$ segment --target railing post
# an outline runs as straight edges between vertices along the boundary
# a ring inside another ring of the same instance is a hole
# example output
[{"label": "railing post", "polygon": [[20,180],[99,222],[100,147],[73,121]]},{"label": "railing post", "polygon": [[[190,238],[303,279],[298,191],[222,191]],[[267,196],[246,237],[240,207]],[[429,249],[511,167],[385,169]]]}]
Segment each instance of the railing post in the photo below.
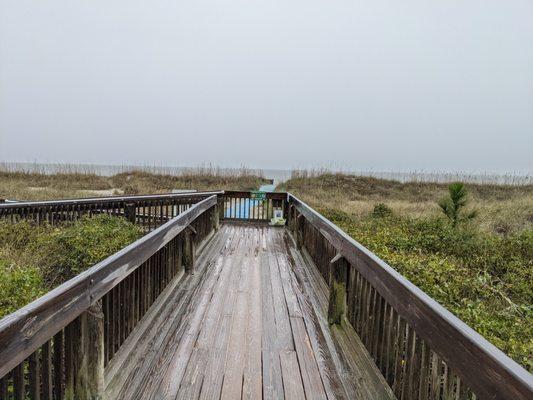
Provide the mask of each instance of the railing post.
[{"label": "railing post", "polygon": [[212,219],[213,227],[212,225],[213,230],[217,231],[219,229],[220,225],[219,206],[217,201],[217,204],[214,205],[214,208],[212,212]]},{"label": "railing post", "polygon": [[300,249],[303,247],[304,240],[303,236],[304,224],[304,217],[302,214],[298,214],[296,218],[295,225],[295,230],[296,236],[297,248]]},{"label": "railing post", "polygon": [[341,254],[337,254],[330,262],[330,283],[329,287],[330,289],[328,311],[328,321],[330,325],[337,324],[341,324],[346,312],[346,287],[348,267],[348,262]]},{"label": "railing post", "polygon": [[103,399],[104,385],[104,316],[101,301],[98,301],[69,325],[66,331],[66,344],[70,362],[66,365],[66,377],[65,400],[98,400]]},{"label": "railing post", "polygon": [[130,222],[134,224],[135,224],[136,220],[136,208],[134,203],[126,203],[124,209],[125,214],[125,218]]},{"label": "railing post", "polygon": [[90,307],[86,314],[86,336],[88,340],[86,345],[87,353],[87,387],[88,399],[95,400],[103,398],[104,384],[104,315],[101,301],[98,301]]},{"label": "railing post", "polygon": [[185,272],[190,274],[194,274],[195,254],[195,244],[194,235],[196,235],[196,230],[192,226],[188,226],[184,232],[183,258],[183,264],[185,268]]}]

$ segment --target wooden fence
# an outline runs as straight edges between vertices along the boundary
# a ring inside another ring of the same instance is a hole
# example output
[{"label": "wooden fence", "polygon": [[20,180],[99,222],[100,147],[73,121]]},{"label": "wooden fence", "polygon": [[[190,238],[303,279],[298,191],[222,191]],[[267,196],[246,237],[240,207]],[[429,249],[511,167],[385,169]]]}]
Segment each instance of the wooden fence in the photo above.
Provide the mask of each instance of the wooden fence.
[{"label": "wooden fence", "polygon": [[294,233],[299,247],[305,250],[313,260],[330,289],[330,303],[328,315],[330,323],[349,323],[353,327],[398,399],[430,399],[434,400],[495,399],[533,400],[533,376],[460,320],[381,260],[295,196],[289,194],[288,225]]},{"label": "wooden fence", "polygon": [[271,192],[264,193],[264,199],[258,198],[254,198],[254,192],[225,191],[221,196],[220,218],[224,220],[236,220],[256,222],[263,222],[271,220],[274,215],[274,210],[279,209],[285,214],[287,193]]},{"label": "wooden fence", "polygon": [[130,221],[143,227],[145,231],[150,231],[185,211],[194,204],[212,195],[218,195],[223,192],[202,192],[133,196],[120,196],[48,201],[6,203],[0,204],[0,219],[16,222],[22,220],[29,220],[39,223],[47,222],[54,225],[66,221],[72,221],[87,215],[92,215],[105,213],[110,215],[126,217]]},{"label": "wooden fence", "polygon": [[[87,399],[102,393],[105,367],[150,307],[170,282],[194,268],[194,248],[208,236],[218,225],[217,195],[211,195],[122,250],[0,321],[0,399]],[[100,208],[103,203],[96,202]]]}]

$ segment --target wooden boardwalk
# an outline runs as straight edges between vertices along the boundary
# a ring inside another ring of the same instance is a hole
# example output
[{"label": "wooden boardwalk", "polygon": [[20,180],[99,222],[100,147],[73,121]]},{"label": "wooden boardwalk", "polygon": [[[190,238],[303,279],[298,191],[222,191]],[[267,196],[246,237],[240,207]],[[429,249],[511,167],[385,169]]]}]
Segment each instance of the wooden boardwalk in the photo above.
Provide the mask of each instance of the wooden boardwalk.
[{"label": "wooden boardwalk", "polygon": [[[202,252],[195,275],[184,278],[192,281],[176,291],[170,290],[163,302],[155,311],[161,315],[137,338],[133,337],[131,346],[124,345],[122,353],[108,369],[112,369],[114,378],[107,388],[110,398],[167,399],[328,399],[348,397],[333,363],[336,355],[330,354],[325,344],[330,338],[325,337],[313,308],[295,274],[295,265],[289,247],[294,247],[285,229],[232,224],[223,226]],[[189,297],[184,295],[187,291],[192,292]],[[120,369],[129,372],[121,375]]]},{"label": "wooden boardwalk", "polygon": [[[266,193],[258,204],[257,193],[222,191],[205,193],[150,195],[18,203],[0,205],[0,219],[15,222],[20,220],[56,224],[102,213],[123,216],[150,233],[0,321],[0,399],[102,398],[113,399],[376,399],[460,400],[491,399],[528,400],[533,398],[533,376],[367,249],[291,193]],[[286,227],[272,228],[266,224],[279,209],[286,219]]]}]

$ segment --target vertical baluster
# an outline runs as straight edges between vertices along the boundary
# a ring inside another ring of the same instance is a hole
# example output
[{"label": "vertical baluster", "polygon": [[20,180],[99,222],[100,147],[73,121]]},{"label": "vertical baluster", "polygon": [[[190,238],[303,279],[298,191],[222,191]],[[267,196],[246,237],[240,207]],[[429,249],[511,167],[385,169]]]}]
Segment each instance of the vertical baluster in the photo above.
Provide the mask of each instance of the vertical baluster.
[{"label": "vertical baluster", "polygon": [[120,344],[119,348],[120,347],[124,341],[126,336],[126,312],[127,314],[126,305],[126,288],[125,283],[126,282],[122,281],[119,283],[120,291]]},{"label": "vertical baluster", "polygon": [[387,334],[390,320],[389,317],[389,306],[387,302],[382,298],[383,303],[382,306],[382,312],[381,310],[382,315],[381,334],[379,353],[378,361],[378,366],[381,372],[385,375],[385,367],[387,339]]},{"label": "vertical baluster", "polygon": [[112,298],[112,330],[113,356],[117,351],[119,346],[120,340],[120,334],[119,330],[120,324],[120,302],[119,291],[119,287],[117,284],[112,290],[113,297]]},{"label": "vertical baluster", "polygon": [[368,325],[368,332],[369,330],[368,339],[368,350],[373,360],[376,361],[376,354],[375,349],[376,335],[378,315],[377,308],[379,301],[379,296],[376,289],[372,287],[372,297],[370,310],[371,314],[371,318]]},{"label": "vertical baluster", "polygon": [[45,342],[41,348],[42,360],[42,396],[43,400],[50,400],[53,398],[52,385],[53,387],[52,374],[52,367],[51,348],[50,341]]},{"label": "vertical baluster", "polygon": [[386,348],[385,355],[386,353],[385,364],[385,373],[384,375],[389,385],[392,385],[392,378],[390,373],[393,369],[392,368],[392,364],[394,361],[394,333],[395,331],[397,314],[394,309],[390,307],[388,318],[387,339]]},{"label": "vertical baluster", "polygon": [[109,295],[110,291],[106,295],[104,295],[102,299],[104,312],[104,338],[105,342],[104,343],[104,361],[106,366],[109,360]]},{"label": "vertical baluster", "polygon": [[431,371],[431,383],[430,400],[440,400],[441,388],[442,363],[438,354],[432,352]]},{"label": "vertical baluster", "polygon": [[382,333],[382,307],[383,299],[376,289],[376,302],[375,311],[374,330],[373,337],[372,351],[374,355],[373,358],[376,364],[379,365],[380,355],[379,353],[380,349]]},{"label": "vertical baluster", "polygon": [[54,355],[53,361],[54,369],[54,400],[61,400],[63,397],[63,347],[63,331],[59,331],[53,338]]},{"label": "vertical baluster", "polygon": [[22,361],[18,366],[14,368],[13,373],[13,384],[14,400],[25,400],[25,388],[24,371],[24,367],[25,361]]},{"label": "vertical baluster", "polygon": [[412,383],[414,365],[416,356],[416,334],[413,329],[409,326],[407,326],[406,340],[404,362],[402,372],[402,378],[401,399],[412,399],[412,389],[413,381]]},{"label": "vertical baluster", "polygon": [[0,400],[7,400],[8,398],[9,377],[11,373],[7,373],[4,377],[0,378]]},{"label": "vertical baluster", "polygon": [[40,379],[40,369],[39,350],[37,350],[29,356],[29,395],[30,399],[35,400],[40,400],[40,389],[41,391],[40,384],[41,386]]},{"label": "vertical baluster", "polygon": [[405,321],[401,318],[399,318],[397,324],[397,331],[395,343],[395,354],[394,377],[394,381],[392,387],[394,394],[399,397],[402,381],[402,373],[404,366],[404,351],[406,331],[406,325]]},{"label": "vertical baluster", "polygon": [[425,341],[422,341],[421,346],[421,362],[419,374],[419,392],[418,396],[419,400],[428,400],[429,380],[429,372],[431,360],[431,354],[430,350]]}]

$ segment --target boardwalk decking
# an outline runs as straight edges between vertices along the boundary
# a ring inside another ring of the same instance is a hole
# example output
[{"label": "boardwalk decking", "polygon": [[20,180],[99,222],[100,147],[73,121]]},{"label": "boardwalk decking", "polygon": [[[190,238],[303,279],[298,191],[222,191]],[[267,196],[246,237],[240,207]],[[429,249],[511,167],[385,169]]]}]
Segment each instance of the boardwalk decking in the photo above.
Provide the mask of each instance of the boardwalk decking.
[{"label": "boardwalk decking", "polygon": [[153,319],[150,326],[141,329],[142,334],[124,345],[123,352],[108,369],[113,369],[113,378],[107,389],[110,398],[167,399],[327,399],[348,397],[335,366],[336,355],[327,348],[328,333],[321,330],[313,307],[295,274],[296,261],[290,256],[293,245],[284,229],[233,224],[223,225],[201,253],[196,274],[184,277],[191,282],[181,282],[178,289],[169,288],[168,293],[155,312],[159,315]]}]

